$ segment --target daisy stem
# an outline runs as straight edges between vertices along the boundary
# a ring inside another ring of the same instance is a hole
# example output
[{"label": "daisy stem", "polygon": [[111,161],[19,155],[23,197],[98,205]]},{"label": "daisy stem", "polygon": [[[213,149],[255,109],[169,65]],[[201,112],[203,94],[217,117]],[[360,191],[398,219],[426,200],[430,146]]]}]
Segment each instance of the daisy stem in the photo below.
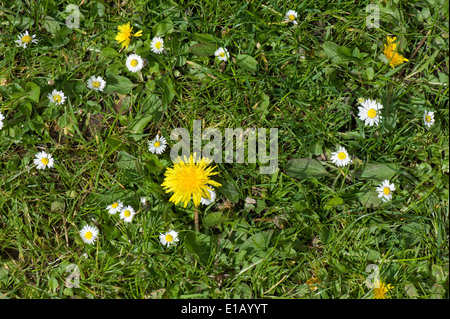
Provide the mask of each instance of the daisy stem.
[{"label": "daisy stem", "polygon": [[199,222],[198,209],[199,208],[195,207],[194,214],[194,218],[195,228],[196,232],[199,232]]}]

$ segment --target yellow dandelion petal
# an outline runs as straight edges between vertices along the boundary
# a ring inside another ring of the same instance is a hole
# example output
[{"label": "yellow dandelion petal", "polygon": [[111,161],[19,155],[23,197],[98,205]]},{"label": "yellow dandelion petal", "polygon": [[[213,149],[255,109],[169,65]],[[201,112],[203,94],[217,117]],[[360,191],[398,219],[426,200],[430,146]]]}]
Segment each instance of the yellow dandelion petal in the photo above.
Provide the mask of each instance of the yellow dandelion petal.
[{"label": "yellow dandelion petal", "polygon": [[404,57],[400,54],[398,52],[397,43],[395,43],[395,42],[397,38],[395,37],[387,37],[387,44],[384,44],[384,50],[383,52],[386,57],[389,61],[390,67],[394,68],[399,65],[406,61],[410,61]]},{"label": "yellow dandelion petal", "polygon": [[393,287],[391,284],[387,284],[387,285],[382,281],[381,280],[376,282],[373,289],[374,293],[374,299],[385,299],[388,297],[387,295],[389,291],[393,289]]},{"label": "yellow dandelion petal", "polygon": [[133,27],[130,26],[130,22],[126,23],[128,24],[125,24],[118,26],[118,31],[119,31],[115,38],[116,41],[118,41],[118,44],[122,43],[122,48],[128,48],[129,45],[133,36],[136,37],[142,36],[142,30],[139,31],[134,34],[132,33]]},{"label": "yellow dandelion petal", "polygon": [[192,199],[195,206],[198,207],[202,197],[209,198],[209,186],[220,187],[221,184],[209,178],[212,176],[218,174],[218,172],[212,172],[217,167],[207,167],[211,161],[206,158],[202,158],[199,162],[194,160],[195,154],[190,156],[190,158],[184,157],[184,159],[178,158],[174,161],[174,167],[166,169],[164,182],[161,184],[167,193],[173,193],[169,200],[176,204],[183,202],[185,208],[191,199]]}]

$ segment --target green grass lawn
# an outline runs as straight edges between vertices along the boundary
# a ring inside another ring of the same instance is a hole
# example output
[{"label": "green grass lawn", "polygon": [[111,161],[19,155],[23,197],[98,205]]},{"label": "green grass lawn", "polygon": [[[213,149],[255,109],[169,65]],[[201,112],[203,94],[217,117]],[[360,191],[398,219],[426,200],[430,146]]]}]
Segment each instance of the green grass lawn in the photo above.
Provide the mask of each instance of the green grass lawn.
[{"label": "green grass lawn", "polygon": [[[369,286],[378,273],[383,283],[392,285],[386,298],[449,298],[448,276],[449,122],[449,27],[448,0],[379,1],[379,27],[371,27],[366,8],[372,1],[174,1],[9,1],[0,2],[0,113],[4,117],[0,135],[0,298],[282,298],[349,299],[374,298],[376,291]],[[169,138],[174,127],[186,128],[192,134],[194,120],[201,120],[202,129],[217,128],[224,134],[226,128],[278,128],[278,168],[274,174],[260,174],[261,162],[218,163],[213,178],[223,185],[216,188],[217,198],[211,205],[199,205],[200,232],[194,230],[195,205],[174,204],[161,186],[167,168],[172,167],[170,148],[177,142]],[[382,104],[380,125],[368,126],[358,117],[359,98],[375,100]],[[392,68],[383,52],[389,36],[398,38],[397,52],[409,60]],[[137,212],[128,224],[116,214],[109,214],[106,207],[119,199]],[[142,29],[142,36],[133,37],[125,50],[115,39],[119,26],[130,22],[134,33]],[[168,148],[160,155],[149,152],[147,143],[158,134],[167,138]],[[348,166],[337,167],[330,158],[340,145],[345,147],[352,161]],[[41,150],[53,155],[54,166],[41,171],[32,161]],[[147,61],[141,72],[129,72],[125,60],[135,52]],[[376,189],[385,178],[395,185],[390,202],[378,198]],[[79,232],[86,225],[96,226],[100,234],[93,244],[84,243]],[[162,246],[159,235],[172,229],[179,233],[176,245]],[[86,83],[93,74],[106,80],[104,92],[89,89]],[[39,41],[22,48],[15,41],[27,30]],[[51,103],[47,95],[56,89],[67,96],[62,105]],[[151,41],[156,35],[164,39],[164,53],[151,52]],[[213,54],[220,47],[226,47],[230,56],[224,63]],[[296,10],[298,23],[284,22],[287,10]],[[433,111],[435,122],[429,128],[424,122],[424,111]]]}]

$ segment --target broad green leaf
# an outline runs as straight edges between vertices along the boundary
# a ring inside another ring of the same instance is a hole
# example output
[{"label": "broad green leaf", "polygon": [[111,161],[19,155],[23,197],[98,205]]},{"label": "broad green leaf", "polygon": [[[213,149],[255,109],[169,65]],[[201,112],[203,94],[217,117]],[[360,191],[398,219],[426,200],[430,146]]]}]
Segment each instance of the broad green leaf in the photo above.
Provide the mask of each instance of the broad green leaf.
[{"label": "broad green leaf", "polygon": [[369,81],[373,80],[375,73],[373,68],[372,67],[368,67],[367,69],[366,67],[366,76]]},{"label": "broad green leaf", "polygon": [[322,164],[318,160],[314,159],[304,158],[299,159],[293,159],[288,162],[286,166],[286,173],[290,176],[298,179],[317,178],[328,176],[330,175]]},{"label": "broad green leaf", "polygon": [[256,72],[258,69],[258,63],[254,57],[244,54],[240,54],[236,56],[236,64],[240,67],[248,71],[252,72]]},{"label": "broad green leaf", "polygon": [[204,234],[189,231],[184,234],[183,242],[185,247],[187,251],[194,255],[194,256],[203,266],[207,265],[210,258],[211,252],[211,237]]},{"label": "broad green leaf", "polygon": [[371,209],[376,208],[382,204],[382,200],[378,197],[378,192],[371,188],[368,188],[367,190],[358,196],[359,201],[366,207]]},{"label": "broad green leaf", "polygon": [[113,137],[108,137],[106,138],[106,142],[112,149],[113,150],[117,149],[120,150],[127,151],[128,149],[125,143],[121,140],[117,138]]},{"label": "broad green leaf", "polygon": [[115,92],[125,95],[129,94],[135,85],[126,77],[118,75],[114,75],[106,78],[106,86],[104,90],[104,94],[109,94]]},{"label": "broad green leaf", "polygon": [[120,56],[120,55],[116,50],[111,47],[106,47],[102,49],[101,53],[105,58],[116,57]]},{"label": "broad green leaf", "polygon": [[152,115],[148,115],[137,119],[131,124],[130,131],[132,134],[136,134],[136,136],[133,136],[133,137],[135,141],[139,141],[142,137],[143,136],[140,136],[145,128],[152,118],[153,117]]},{"label": "broad green leaf", "polygon": [[239,193],[234,183],[231,182],[220,177],[216,177],[215,180],[223,186],[219,187],[218,188],[219,192],[223,194],[226,198],[230,200],[231,202],[236,203],[239,201]]},{"label": "broad green leaf", "polygon": [[409,282],[410,283],[405,284],[404,288],[405,292],[409,298],[416,299],[419,295],[417,290],[413,283]]},{"label": "broad green leaf", "polygon": [[143,96],[139,102],[141,109],[142,114],[149,115],[153,115],[153,122],[157,122],[161,119],[164,112],[163,104],[161,100],[157,95],[153,94],[148,94],[148,93],[144,96]]},{"label": "broad green leaf", "polygon": [[92,7],[91,9],[94,15],[98,15],[100,18],[104,16],[105,12],[105,5],[100,2],[96,2]]},{"label": "broad green leaf", "polygon": [[40,87],[36,84],[32,82],[27,82],[25,88],[25,90],[29,93],[26,98],[31,101],[36,103],[39,102],[40,94]]},{"label": "broad green leaf", "polygon": [[47,15],[44,19],[43,22],[43,27],[50,33],[54,35],[56,35],[59,31],[61,27],[60,26],[59,22],[57,21],[52,17]]},{"label": "broad green leaf", "polygon": [[217,225],[222,223],[227,220],[226,219],[222,214],[221,212],[214,212],[205,216],[205,217],[203,220],[204,224],[208,226],[212,226]]},{"label": "broad green leaf", "polygon": [[126,152],[122,151],[121,150],[118,154],[117,159],[117,166],[121,169],[128,169],[135,170],[136,168],[136,157],[133,156]]},{"label": "broad green leaf", "polygon": [[249,238],[241,245],[240,249],[243,250],[251,250],[249,249],[265,251],[269,248],[270,240],[273,234],[273,230],[268,230],[266,231],[261,231],[256,233]]},{"label": "broad green leaf", "polygon": [[336,196],[334,197],[329,199],[324,206],[324,209],[327,210],[328,210],[336,206],[344,204],[344,202],[342,198]]},{"label": "broad green leaf", "polygon": [[194,40],[205,43],[211,43],[215,44],[218,43],[218,39],[211,34],[206,34],[196,33],[192,34]]},{"label": "broad green leaf", "polygon": [[174,29],[174,25],[173,21],[169,18],[167,18],[162,21],[157,23],[156,23],[154,27],[153,28],[153,36],[163,37],[166,35],[173,33]]},{"label": "broad green leaf", "polygon": [[198,44],[191,45],[188,50],[192,53],[199,56],[209,56],[213,55],[216,49],[216,45],[215,44],[207,43],[196,43]]},{"label": "broad green leaf", "polygon": [[398,172],[396,164],[366,163],[363,168],[358,170],[356,177],[359,179],[368,180],[372,180],[381,181],[386,179],[390,179]]},{"label": "broad green leaf", "polygon": [[170,104],[175,96],[175,88],[171,79],[169,76],[166,76],[163,81],[162,83],[163,95],[163,100],[166,104]]}]

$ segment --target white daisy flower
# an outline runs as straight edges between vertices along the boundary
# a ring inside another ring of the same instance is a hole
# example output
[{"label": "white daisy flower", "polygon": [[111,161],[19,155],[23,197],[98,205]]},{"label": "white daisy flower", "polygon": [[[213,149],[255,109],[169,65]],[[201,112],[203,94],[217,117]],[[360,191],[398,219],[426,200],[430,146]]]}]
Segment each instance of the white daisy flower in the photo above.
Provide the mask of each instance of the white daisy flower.
[{"label": "white daisy flower", "polygon": [[5,119],[4,115],[0,112],[0,130],[3,128],[4,124],[3,120]]},{"label": "white daisy flower", "polygon": [[144,61],[141,56],[140,56],[136,54],[131,54],[126,60],[126,65],[129,71],[132,72],[137,72],[141,70],[144,66]]},{"label": "white daisy flower", "polygon": [[177,232],[173,230],[168,230],[170,231],[164,234],[162,232],[159,237],[160,241],[162,245],[166,245],[168,247],[172,244],[174,244],[179,241],[178,236],[178,232]]},{"label": "white daisy flower", "polygon": [[50,168],[53,167],[54,161],[54,160],[51,155],[46,153],[45,151],[42,151],[35,155],[36,158],[33,161],[34,164],[37,165],[36,169],[44,169],[44,171],[46,167]]},{"label": "white daisy flower", "polygon": [[339,147],[338,151],[336,152],[332,152],[332,154],[331,159],[334,164],[340,167],[341,166],[345,166],[352,162],[352,161],[350,158],[348,153],[344,147]]},{"label": "white daisy flower", "polygon": [[60,105],[64,103],[66,99],[66,97],[62,91],[59,91],[55,89],[50,93],[48,95],[49,100],[57,105]]},{"label": "white daisy flower", "polygon": [[358,107],[359,111],[358,116],[361,121],[365,121],[365,125],[371,125],[369,126],[378,125],[381,118],[380,110],[384,107],[379,103],[374,100],[367,99],[362,104],[361,102],[362,107]]},{"label": "white daisy flower", "polygon": [[99,91],[103,91],[103,88],[104,90],[106,84],[105,80],[101,77],[100,76],[96,77],[97,76],[93,76],[89,78],[87,82],[87,86],[90,90],[91,89]]},{"label": "white daisy flower", "polygon": [[154,37],[150,45],[151,49],[151,51],[157,54],[159,54],[163,52],[164,50],[164,40],[160,37]]},{"label": "white daisy flower", "polygon": [[360,97],[360,98],[357,99],[357,101],[358,103],[363,104],[365,100],[365,99]]},{"label": "white daisy flower", "polygon": [[223,61],[227,61],[229,57],[229,53],[227,49],[222,47],[221,47],[217,49],[214,54],[218,59],[218,60]]},{"label": "white daisy flower", "polygon": [[89,244],[93,244],[96,240],[98,236],[98,230],[96,227],[88,226],[90,225],[85,225],[80,231],[80,236],[85,243]]},{"label": "white daisy flower", "polygon": [[122,201],[118,200],[117,201],[107,206],[106,209],[107,209],[109,214],[114,214],[118,212],[123,208],[123,204]]},{"label": "white daisy flower", "polygon": [[382,199],[383,202],[390,201],[392,198],[392,192],[396,190],[396,188],[394,184],[393,183],[391,184],[390,185],[389,180],[384,180],[376,189],[376,190],[378,193],[378,197]]},{"label": "white daisy flower", "polygon": [[210,194],[210,199],[202,197],[201,198],[200,203],[204,205],[210,205],[213,201],[214,203],[215,197],[216,199],[216,194],[213,187],[207,186],[211,188],[207,190]]},{"label": "white daisy flower", "polygon": [[35,39],[36,35],[32,35],[32,37],[28,32],[28,30],[26,30],[25,33],[19,34],[18,36],[19,40],[16,40],[17,46],[20,47],[26,48],[29,43],[37,43],[38,41],[39,40]]},{"label": "white daisy flower", "polygon": [[156,136],[153,140],[152,140],[148,142],[148,149],[151,153],[162,154],[165,149],[167,145],[166,139],[164,137],[157,135]]},{"label": "white daisy flower", "polygon": [[425,111],[423,118],[424,122],[424,123],[427,127],[431,127],[434,123],[435,122],[434,117],[434,112],[432,111]]},{"label": "white daisy flower", "polygon": [[140,197],[140,201],[142,205],[146,205],[147,199],[144,197]]},{"label": "white daisy flower", "polygon": [[126,222],[131,222],[134,215],[136,214],[132,206],[128,205],[128,206],[122,208],[122,209],[120,212],[120,218],[124,220]]},{"label": "white daisy flower", "polygon": [[296,20],[297,16],[297,12],[293,10],[289,10],[289,12],[288,10],[285,16],[285,21],[290,21],[295,25],[299,23]]}]

